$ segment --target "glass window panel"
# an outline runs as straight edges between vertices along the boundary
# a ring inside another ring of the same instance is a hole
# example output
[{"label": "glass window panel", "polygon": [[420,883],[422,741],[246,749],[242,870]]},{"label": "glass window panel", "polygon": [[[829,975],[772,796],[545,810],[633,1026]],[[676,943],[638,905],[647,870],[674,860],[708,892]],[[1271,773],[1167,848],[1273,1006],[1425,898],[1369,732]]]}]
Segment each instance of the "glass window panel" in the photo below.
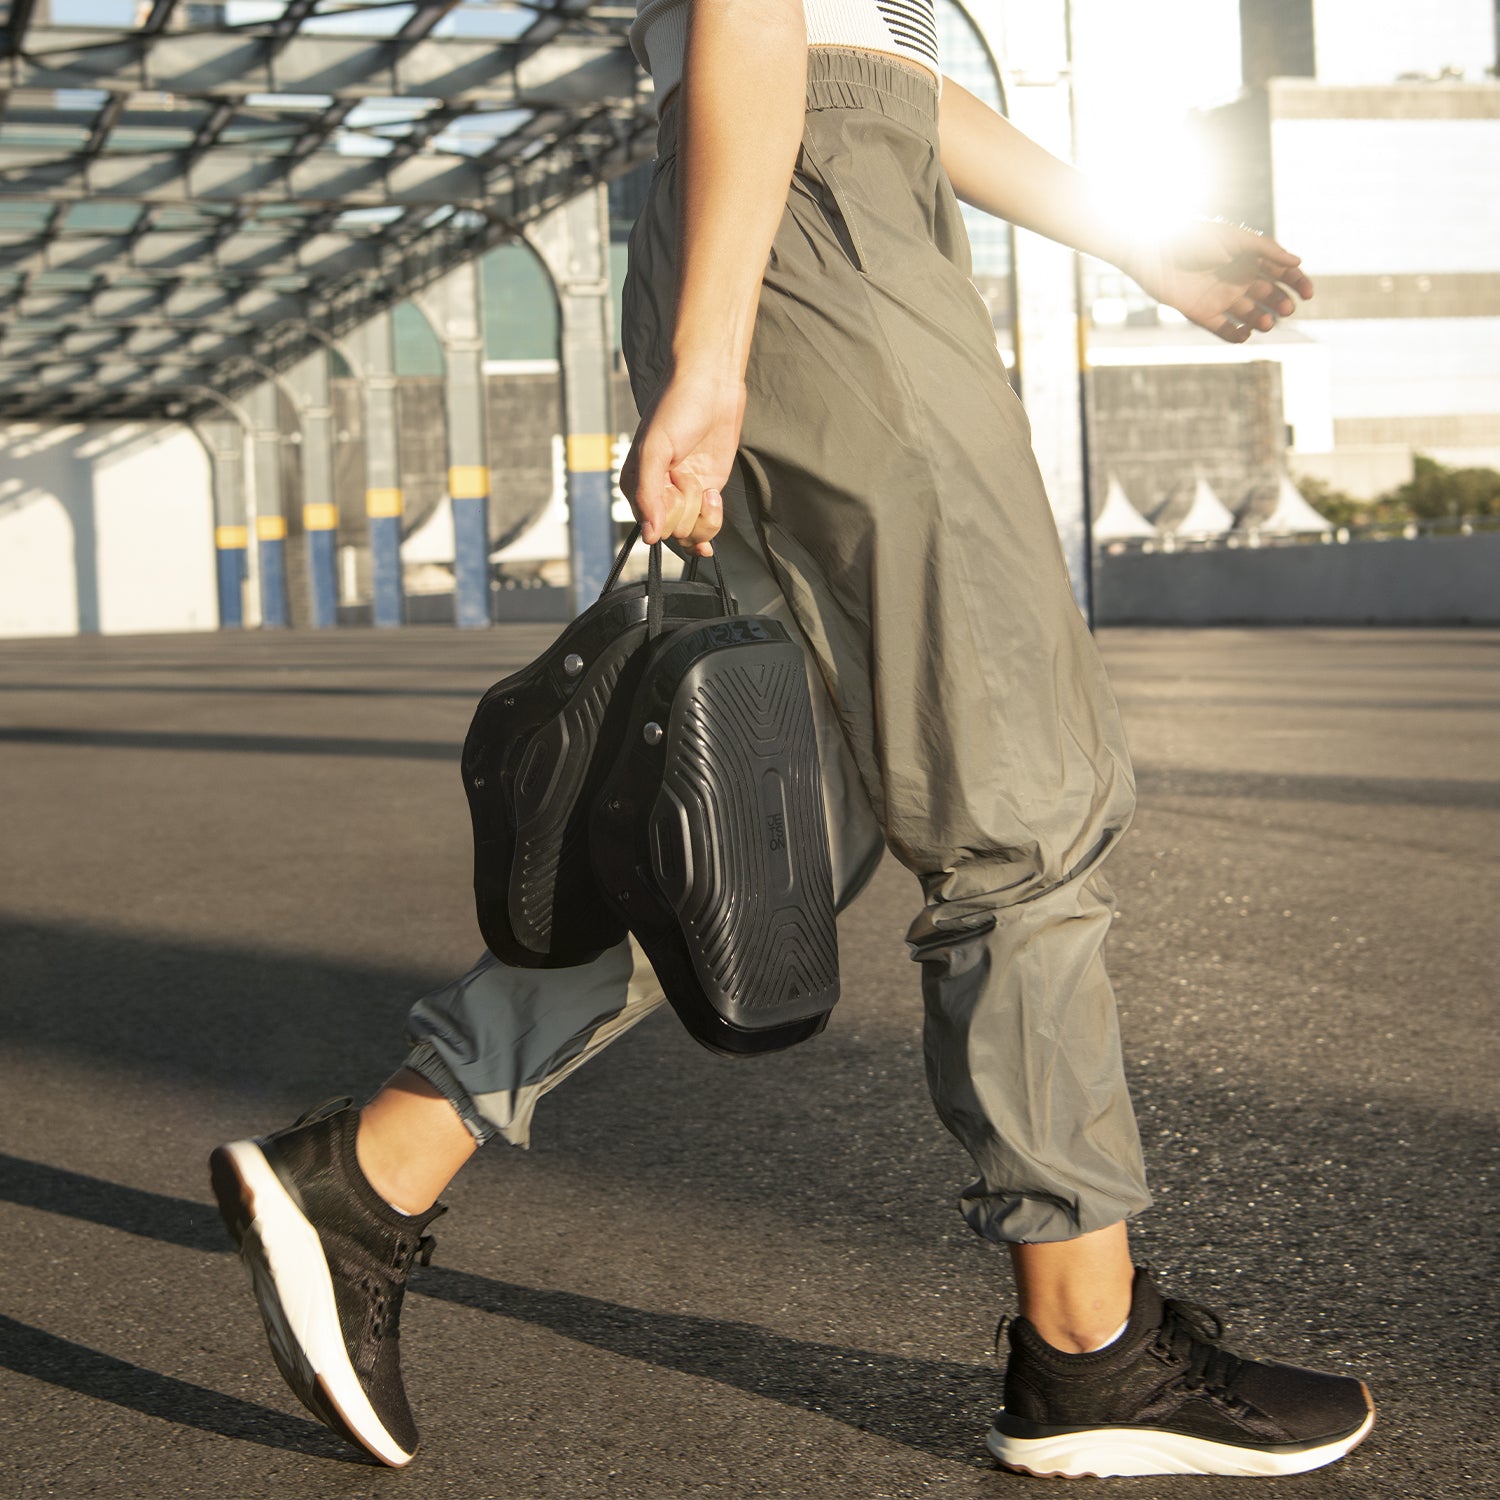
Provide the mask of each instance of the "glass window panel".
[{"label": "glass window panel", "polygon": [[139,0],[51,0],[51,24],[63,26],[134,29]]},{"label": "glass window panel", "polygon": [[301,30],[306,33],[338,34],[377,37],[392,37],[408,22],[415,11],[415,6],[406,4],[385,4],[368,6],[310,16],[303,21]]},{"label": "glass window panel", "polygon": [[225,20],[230,27],[248,26],[274,21],[282,15],[286,8],[286,0],[227,0],[224,9]]},{"label": "glass window panel", "polygon": [[402,217],[406,211],[402,206],[383,206],[344,210],[335,221],[335,227],[344,230],[361,227],[377,227],[387,225]]},{"label": "glass window panel", "polygon": [[0,125],[0,146],[54,150],[60,152],[70,152],[84,145],[89,138],[90,130],[81,126],[11,123]]},{"label": "glass window panel", "polygon": [[395,142],[382,137],[359,132],[338,131],[332,138],[333,149],[337,154],[370,157],[382,157],[390,154],[395,148]]},{"label": "glass window panel", "polygon": [[245,96],[245,106],[252,108],[267,108],[283,112],[294,111],[320,112],[331,107],[334,101],[334,96],[323,94],[253,93]]},{"label": "glass window panel", "polygon": [[414,304],[408,301],[397,305],[393,310],[392,323],[395,374],[400,375],[444,375],[446,366],[442,347],[426,318]]},{"label": "glass window panel", "polygon": [[181,150],[191,145],[196,133],[188,128],[176,129],[152,127],[146,128],[120,126],[111,131],[104,145],[105,153],[164,152]]},{"label": "glass window panel", "polygon": [[7,202],[0,199],[0,229],[27,231],[42,231],[50,220],[53,210],[52,205],[38,202]]},{"label": "glass window panel", "polygon": [[413,97],[409,98],[368,98],[360,101],[350,112],[343,123],[347,128],[356,130],[411,123],[421,119],[442,103],[441,99]]},{"label": "glass window panel", "polygon": [[485,358],[489,360],[552,359],[558,358],[558,313],[555,295],[549,277],[532,252],[522,245],[503,245],[484,255],[481,265]]},{"label": "glass window panel", "polygon": [[535,15],[528,7],[500,4],[474,4],[460,4],[434,28],[433,35],[488,38],[500,40],[512,40],[522,35],[537,20]]},{"label": "glass window panel", "polygon": [[124,233],[134,227],[144,210],[139,205],[103,202],[85,202],[71,205],[66,211],[61,226],[70,232],[89,233]]}]

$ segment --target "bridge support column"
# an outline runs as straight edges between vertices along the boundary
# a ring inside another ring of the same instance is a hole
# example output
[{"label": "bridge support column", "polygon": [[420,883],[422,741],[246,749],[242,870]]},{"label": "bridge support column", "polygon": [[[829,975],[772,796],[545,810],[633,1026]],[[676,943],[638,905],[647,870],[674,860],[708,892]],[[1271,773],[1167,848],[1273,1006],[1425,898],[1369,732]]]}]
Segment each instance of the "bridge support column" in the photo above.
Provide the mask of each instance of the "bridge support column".
[{"label": "bridge support column", "polygon": [[248,534],[244,480],[244,434],[239,422],[231,420],[204,420],[197,432],[210,456],[214,502],[216,571],[220,628],[228,630],[244,628],[244,588],[247,576]]},{"label": "bridge support column", "polygon": [[611,519],[613,428],[610,382],[613,343],[610,288],[607,189],[602,185],[581,193],[547,213],[525,232],[548,270],[558,294],[560,313],[560,354],[563,382],[572,597],[575,614],[594,600],[607,577],[616,547]]},{"label": "bridge support column", "polygon": [[269,379],[254,388],[247,403],[253,427],[254,461],[254,503],[262,628],[286,628],[290,622],[286,580],[285,541],[287,533],[280,472],[281,440],[278,392]]},{"label": "bridge support column", "polygon": [[404,503],[399,464],[398,412],[391,313],[382,310],[348,336],[362,377],[365,408],[366,503],[372,559],[373,593],[373,623],[379,627],[396,627],[404,623],[404,595],[400,550]]},{"label": "bridge support column", "polygon": [[291,369],[287,379],[300,404],[303,478],[303,525],[306,547],[311,623],[318,628],[331,628],[337,624],[337,514],[333,485],[332,407],[329,383],[330,363],[327,349],[319,348]]},{"label": "bridge support column", "polygon": [[488,557],[490,473],[487,457],[482,321],[478,262],[470,261],[448,273],[417,299],[443,343],[446,370],[445,387],[448,459],[447,484],[455,537],[455,621],[460,627],[483,628],[491,624],[491,583]]}]

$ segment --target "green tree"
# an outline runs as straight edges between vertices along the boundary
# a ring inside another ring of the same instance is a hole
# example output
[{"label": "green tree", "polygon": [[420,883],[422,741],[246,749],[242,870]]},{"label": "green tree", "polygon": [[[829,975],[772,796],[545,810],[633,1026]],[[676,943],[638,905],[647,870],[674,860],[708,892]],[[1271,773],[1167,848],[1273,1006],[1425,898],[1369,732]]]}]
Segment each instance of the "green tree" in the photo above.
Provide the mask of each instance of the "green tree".
[{"label": "green tree", "polygon": [[1312,507],[1334,526],[1355,526],[1364,524],[1370,503],[1360,501],[1341,490],[1335,488],[1326,481],[1315,477],[1299,477],[1296,481],[1298,490]]},{"label": "green tree", "polygon": [[1423,454],[1414,455],[1413,479],[1383,497],[1404,507],[1416,519],[1431,520],[1500,515],[1500,471],[1482,467],[1450,468]]}]

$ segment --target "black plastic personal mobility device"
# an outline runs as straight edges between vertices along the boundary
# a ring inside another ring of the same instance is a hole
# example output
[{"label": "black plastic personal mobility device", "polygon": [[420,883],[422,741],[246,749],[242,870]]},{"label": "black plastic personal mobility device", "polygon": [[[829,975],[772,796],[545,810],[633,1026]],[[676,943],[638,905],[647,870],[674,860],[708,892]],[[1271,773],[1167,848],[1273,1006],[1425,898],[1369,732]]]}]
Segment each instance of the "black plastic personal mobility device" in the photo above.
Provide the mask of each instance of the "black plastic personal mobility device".
[{"label": "black plastic personal mobility device", "polygon": [[720,1054],[749,1055],[788,1047],[822,1031],[840,989],[829,848],[810,697],[802,648],[776,619],[735,614],[726,593],[723,618],[647,632],[652,637],[623,731],[621,748],[595,799],[591,840],[595,869],[607,901],[638,939],[679,1017],[696,1040]]},{"label": "black plastic personal mobility device", "polygon": [[738,614],[716,565],[714,586],[698,580],[695,562],[680,580],[663,580],[657,543],[644,584],[618,584],[638,528],[624,545],[601,595],[535,663],[492,687],[480,701],[465,743],[462,766],[475,834],[475,893],[481,931],[490,950],[508,964],[559,968],[588,962],[632,931],[644,949],[673,1008],[696,1039],[716,1052],[744,1056],[786,1047],[822,1031],[839,989],[830,856],[803,649],[777,620]]},{"label": "black plastic personal mobility device", "polygon": [[[494,685],[481,697],[466,737],[460,762],[474,833],[474,885],[478,923],[486,946],[506,964],[524,967],[569,967],[589,962],[624,938],[627,924],[601,896],[590,864],[587,822],[592,793],[615,757],[647,642],[648,585],[618,583],[638,528],[622,548],[598,601],[576,618],[538,660]],[[723,614],[721,590],[689,575],[661,583],[655,596],[664,624],[672,626]]]}]

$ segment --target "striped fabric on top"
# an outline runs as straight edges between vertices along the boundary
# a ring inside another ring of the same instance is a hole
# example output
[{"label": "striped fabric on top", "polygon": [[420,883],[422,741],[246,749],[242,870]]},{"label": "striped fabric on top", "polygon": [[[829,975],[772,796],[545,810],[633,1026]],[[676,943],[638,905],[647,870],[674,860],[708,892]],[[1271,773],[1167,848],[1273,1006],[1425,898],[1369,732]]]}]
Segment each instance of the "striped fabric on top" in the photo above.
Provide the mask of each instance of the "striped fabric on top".
[{"label": "striped fabric on top", "polygon": [[[805,0],[804,8],[809,46],[862,48],[892,54],[931,71],[940,87],[941,79],[934,0]],[[637,17],[629,36],[637,58],[653,77],[659,106],[680,82],[688,28],[689,0],[637,0]]]}]

